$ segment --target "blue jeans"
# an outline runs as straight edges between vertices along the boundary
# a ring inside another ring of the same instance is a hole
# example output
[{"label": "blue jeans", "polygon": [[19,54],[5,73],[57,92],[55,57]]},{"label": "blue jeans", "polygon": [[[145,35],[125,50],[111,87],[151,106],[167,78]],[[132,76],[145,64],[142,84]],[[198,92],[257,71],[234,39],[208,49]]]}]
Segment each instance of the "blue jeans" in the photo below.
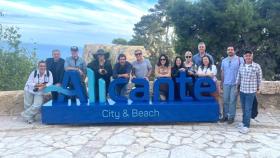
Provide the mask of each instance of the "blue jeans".
[{"label": "blue jeans", "polygon": [[236,86],[237,85],[223,85],[223,96],[224,106],[223,113],[224,117],[228,118],[229,119],[234,119],[236,114],[237,95]]},{"label": "blue jeans", "polygon": [[254,98],[256,94],[257,93],[246,93],[240,92],[240,96],[241,104],[243,115],[242,124],[243,122],[244,126],[249,128],[250,126],[250,121],[251,117],[252,109]]},{"label": "blue jeans", "polygon": [[125,96],[127,92],[127,84],[120,84],[122,85],[117,85],[116,88],[117,95],[121,96]]}]

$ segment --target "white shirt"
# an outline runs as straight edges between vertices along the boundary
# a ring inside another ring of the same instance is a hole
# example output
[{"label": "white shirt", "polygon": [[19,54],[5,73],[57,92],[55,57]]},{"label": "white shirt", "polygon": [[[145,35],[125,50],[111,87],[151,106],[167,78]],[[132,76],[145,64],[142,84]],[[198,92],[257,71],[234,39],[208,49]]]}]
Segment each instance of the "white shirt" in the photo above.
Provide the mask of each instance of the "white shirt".
[{"label": "white shirt", "polygon": [[207,67],[202,68],[200,65],[197,72],[198,76],[200,74],[208,75],[206,74],[213,74],[214,75],[213,80],[216,81],[217,79],[216,77],[217,73],[217,69],[215,65],[212,65],[210,70],[210,68],[205,68]]},{"label": "white shirt", "polygon": [[47,75],[47,71],[45,71],[44,75],[40,76],[40,74],[39,70],[37,70],[37,74],[35,78],[34,79],[34,75],[35,71],[32,71],[25,85],[25,86],[24,90],[29,92],[33,94],[40,95],[44,94],[41,92],[43,91],[39,91],[35,92],[33,90],[36,84],[40,83],[44,83],[47,82],[46,86],[49,86],[53,84],[53,77],[51,72],[49,70],[49,78]]}]

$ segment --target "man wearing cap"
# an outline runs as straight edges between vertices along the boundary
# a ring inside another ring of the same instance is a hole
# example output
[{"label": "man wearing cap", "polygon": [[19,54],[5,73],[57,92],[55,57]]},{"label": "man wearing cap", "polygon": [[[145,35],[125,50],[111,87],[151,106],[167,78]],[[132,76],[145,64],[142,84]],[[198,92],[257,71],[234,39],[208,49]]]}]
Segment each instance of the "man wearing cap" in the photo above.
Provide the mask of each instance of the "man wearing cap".
[{"label": "man wearing cap", "polygon": [[106,84],[106,90],[105,88],[106,95],[107,95],[110,82],[110,79],[112,75],[112,68],[111,63],[109,59],[109,53],[104,51],[103,49],[99,49],[94,55],[93,53],[94,60],[90,62],[87,66],[89,68],[93,70],[95,75],[95,93],[96,101],[100,100],[99,99],[99,92],[98,94],[99,86],[98,81],[100,78],[104,79],[104,80]]},{"label": "man wearing cap", "polygon": [[[73,70],[79,72],[80,76],[81,76],[81,80],[85,94],[87,94],[86,92],[86,88],[84,80],[85,80],[86,74],[86,62],[80,57],[79,56],[78,51],[78,47],[76,46],[72,46],[70,50],[71,50],[71,57],[66,58],[64,66],[65,71]],[[71,98],[71,100],[75,102],[76,100],[75,98]],[[69,87],[72,88],[72,86],[70,83]]]},{"label": "man wearing cap", "polygon": [[193,63],[194,61],[195,65],[200,66],[202,63],[202,57],[207,56],[209,56],[210,60],[211,60],[212,64],[215,64],[212,55],[206,52],[206,46],[204,42],[200,42],[198,45],[198,50],[199,52],[193,56]]},{"label": "man wearing cap", "polygon": [[241,65],[238,72],[236,81],[237,89],[240,90],[240,98],[243,115],[242,119],[242,123],[238,124],[239,132],[245,134],[249,132],[250,123],[251,115],[252,111],[253,101],[256,95],[256,92],[259,92],[260,85],[262,77],[262,71],[260,65],[254,62],[253,61],[253,52],[251,51],[247,51],[244,53],[244,57],[245,63]]}]

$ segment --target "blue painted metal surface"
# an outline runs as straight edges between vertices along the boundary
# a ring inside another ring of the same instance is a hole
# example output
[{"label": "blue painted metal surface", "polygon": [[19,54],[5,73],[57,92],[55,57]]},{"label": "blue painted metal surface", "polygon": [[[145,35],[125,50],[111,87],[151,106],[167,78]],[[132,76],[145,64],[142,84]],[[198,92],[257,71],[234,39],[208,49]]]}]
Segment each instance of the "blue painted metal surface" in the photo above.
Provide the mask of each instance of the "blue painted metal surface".
[{"label": "blue painted metal surface", "polygon": [[[204,93],[211,93],[215,91],[215,83],[209,78],[200,78],[195,81],[194,90],[196,100],[189,96],[185,96],[186,86],[187,83],[192,83],[192,78],[188,77],[183,73],[176,80],[180,85],[180,91],[181,101],[179,102],[173,101],[174,93],[174,85],[170,78],[159,78],[155,83],[154,87],[155,97],[152,97],[155,102],[150,102],[149,87],[149,83],[147,80],[138,78],[131,80],[134,84],[138,85],[137,88],[131,90],[129,96],[130,100],[121,96],[115,96],[115,86],[120,83],[127,83],[127,80],[118,79],[110,84],[109,93],[114,103],[106,101],[105,90],[106,85],[103,79],[99,80],[99,97],[100,102],[96,103],[93,98],[94,92],[93,72],[89,71],[87,72],[91,73],[89,80],[89,101],[83,89],[79,73],[75,71],[66,71],[64,77],[62,88],[54,86],[49,87],[45,89],[45,92],[55,91],[60,92],[59,101],[55,102],[48,102],[42,106],[42,122],[45,124],[109,124],[128,123],[132,124],[143,123],[165,123],[188,122],[214,122],[218,121],[219,111],[219,106],[213,97],[203,96]],[[165,102],[158,101],[159,93],[159,88],[162,83],[169,85],[169,101]],[[67,96],[75,96],[80,99],[80,103],[70,103],[73,105],[68,105]],[[70,83],[74,89],[66,89]],[[138,93],[142,93],[143,95],[139,97]],[[206,83],[207,87],[202,86]]]},{"label": "blue painted metal surface", "polygon": [[124,124],[132,124],[163,123],[195,122],[218,122],[219,105],[214,101],[209,102],[205,101],[183,102],[158,102],[154,105],[146,103],[139,103],[128,105],[125,103],[120,103],[113,105],[109,105],[107,102],[107,105],[91,104],[76,106],[78,105],[70,105],[59,103],[53,103],[53,105],[51,101],[42,106],[42,122],[45,124]]}]

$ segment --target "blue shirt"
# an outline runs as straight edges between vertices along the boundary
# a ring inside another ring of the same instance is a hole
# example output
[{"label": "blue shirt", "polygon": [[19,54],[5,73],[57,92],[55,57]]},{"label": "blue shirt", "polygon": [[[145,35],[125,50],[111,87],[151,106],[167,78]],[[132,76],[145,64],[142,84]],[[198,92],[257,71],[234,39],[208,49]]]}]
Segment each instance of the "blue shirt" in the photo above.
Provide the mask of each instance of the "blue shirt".
[{"label": "blue shirt", "polygon": [[229,57],[226,58],[222,60],[221,69],[224,73],[224,80],[223,84],[226,85],[235,85],[236,83],[236,79],[240,65],[244,63],[244,59],[235,55],[232,59]]},{"label": "blue shirt", "polygon": [[[193,62],[196,64],[194,65],[200,66],[202,63],[202,56],[201,58],[200,53],[198,53],[193,56]],[[209,56],[212,63],[213,64],[215,64],[214,61],[213,57],[209,54],[206,52],[205,55]]]},{"label": "blue shirt", "polygon": [[86,73],[87,66],[84,60],[80,57],[78,57],[75,61],[75,59],[71,57],[67,57],[69,58],[66,58],[64,65],[64,68],[68,67],[72,67],[79,68],[85,75]]}]

